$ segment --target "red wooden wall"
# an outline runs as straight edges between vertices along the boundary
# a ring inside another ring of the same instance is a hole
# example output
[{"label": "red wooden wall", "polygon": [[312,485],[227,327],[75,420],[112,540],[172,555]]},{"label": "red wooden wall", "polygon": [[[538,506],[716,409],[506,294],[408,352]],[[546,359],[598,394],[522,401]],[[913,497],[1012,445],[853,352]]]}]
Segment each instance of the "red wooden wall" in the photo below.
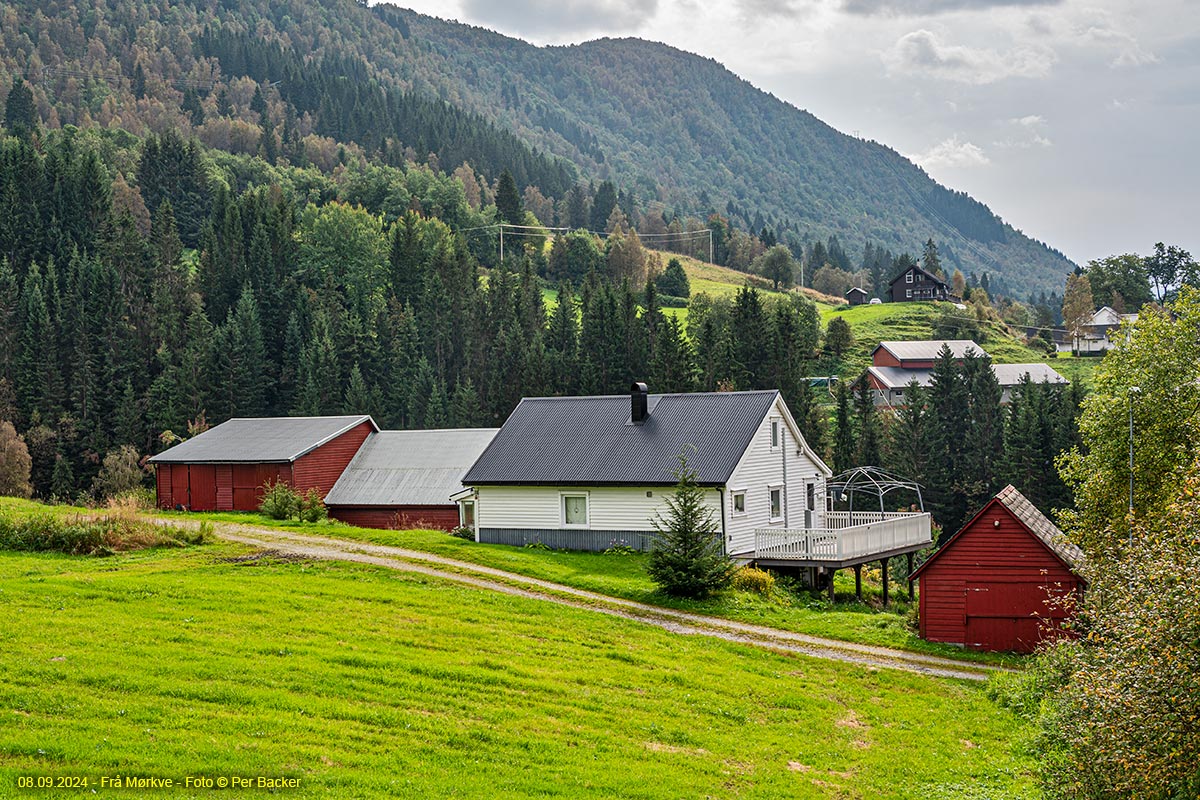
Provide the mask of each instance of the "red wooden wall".
[{"label": "red wooden wall", "polygon": [[374,429],[370,422],[363,422],[340,436],[306,454],[295,461],[293,465],[293,484],[298,490],[305,491],[311,488],[318,488],[322,497],[327,495],[368,436]]},{"label": "red wooden wall", "polygon": [[927,640],[962,644],[973,649],[1031,651],[1044,638],[1055,634],[1069,614],[1060,606],[1047,603],[1048,598],[1078,592],[1083,583],[998,501],[993,501],[941,551],[920,573],[920,634]]},{"label": "red wooden wall", "polygon": [[360,527],[388,529],[409,529],[424,528],[449,530],[459,525],[459,513],[457,505],[437,505],[433,506],[364,507],[344,506],[331,506],[329,510],[330,516],[348,524]]},{"label": "red wooden wall", "polygon": [[303,491],[316,487],[325,497],[373,428],[365,422],[298,459],[292,464],[158,464],[156,472],[156,484],[159,507],[166,508],[180,506],[196,511],[219,510],[257,510],[261,497],[263,484],[269,481],[283,481]]}]

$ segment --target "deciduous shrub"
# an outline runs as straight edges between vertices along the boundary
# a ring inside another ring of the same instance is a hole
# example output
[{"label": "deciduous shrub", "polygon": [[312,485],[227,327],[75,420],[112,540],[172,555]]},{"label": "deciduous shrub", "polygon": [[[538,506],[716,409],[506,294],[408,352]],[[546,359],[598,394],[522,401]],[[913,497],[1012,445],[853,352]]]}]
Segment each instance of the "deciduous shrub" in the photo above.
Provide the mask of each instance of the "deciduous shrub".
[{"label": "deciduous shrub", "polygon": [[25,441],[16,431],[12,423],[6,420],[0,420],[0,496],[12,496],[26,498],[32,494],[30,479],[32,462]]},{"label": "deciduous shrub", "polygon": [[460,525],[450,530],[449,535],[462,539],[470,541],[475,541],[475,533],[474,529],[468,526],[462,526]]},{"label": "deciduous shrub", "polygon": [[147,474],[141,465],[138,450],[131,445],[123,445],[109,451],[103,459],[101,468],[93,483],[93,494],[100,499],[108,499],[131,492],[143,486]]},{"label": "deciduous shrub", "polygon": [[768,598],[774,591],[776,584],[775,578],[772,573],[753,567],[745,566],[735,572],[732,579],[732,587],[739,591],[752,592]]}]

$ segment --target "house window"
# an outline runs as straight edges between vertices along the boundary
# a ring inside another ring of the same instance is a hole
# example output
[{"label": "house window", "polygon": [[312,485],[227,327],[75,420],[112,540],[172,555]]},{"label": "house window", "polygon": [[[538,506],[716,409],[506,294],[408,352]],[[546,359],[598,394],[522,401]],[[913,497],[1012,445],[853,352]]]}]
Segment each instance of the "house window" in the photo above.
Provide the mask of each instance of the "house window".
[{"label": "house window", "polygon": [[588,495],[584,493],[577,493],[567,494],[561,494],[562,521],[563,527],[588,527]]},{"label": "house window", "polygon": [[810,483],[806,485],[806,506],[807,510],[811,511],[815,510],[815,484]]},{"label": "house window", "polygon": [[770,520],[775,521],[782,519],[782,487],[770,487]]},{"label": "house window", "polygon": [[780,424],[778,420],[772,420],[771,425],[771,449],[778,449],[780,445]]},{"label": "house window", "polygon": [[744,515],[746,512],[745,500],[746,494],[744,490],[740,490],[733,493],[732,495],[733,515]]},{"label": "house window", "polygon": [[464,527],[469,527],[473,528],[475,524],[475,501],[464,501],[460,503],[460,525]]},{"label": "house window", "polygon": [[911,272],[906,273],[906,283],[914,283],[914,277],[915,273]]},{"label": "house window", "polygon": [[906,298],[907,298],[911,299],[913,295],[912,290],[913,289],[906,289]]}]

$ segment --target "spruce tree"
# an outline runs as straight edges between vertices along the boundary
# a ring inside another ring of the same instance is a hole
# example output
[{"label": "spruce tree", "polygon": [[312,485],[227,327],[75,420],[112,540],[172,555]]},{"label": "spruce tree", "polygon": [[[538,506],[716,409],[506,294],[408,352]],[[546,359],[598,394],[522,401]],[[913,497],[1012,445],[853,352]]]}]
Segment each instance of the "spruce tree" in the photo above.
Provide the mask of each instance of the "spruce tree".
[{"label": "spruce tree", "polygon": [[546,339],[549,362],[551,389],[553,393],[561,395],[571,395],[578,391],[579,383],[579,364],[578,357],[579,335],[578,313],[573,290],[569,283],[563,283],[558,286],[558,302],[552,313]]},{"label": "spruce tree", "polygon": [[880,421],[876,410],[873,391],[864,373],[853,386],[857,436],[856,463],[862,466],[882,466]]},{"label": "spruce tree", "polygon": [[21,77],[14,77],[5,105],[4,126],[10,134],[19,138],[27,139],[36,131],[37,121],[37,114],[32,91]]},{"label": "spruce tree", "polygon": [[836,475],[855,467],[856,444],[851,416],[849,394],[844,383],[839,382],[835,390],[836,406],[835,418],[836,430],[833,453],[833,469]]},{"label": "spruce tree", "polygon": [[511,173],[506,168],[501,174],[498,180],[495,200],[498,214],[502,221],[514,225],[524,225],[524,211],[521,196]]},{"label": "spruce tree", "polygon": [[652,522],[657,534],[646,571],[659,589],[669,596],[702,599],[729,587],[736,568],[735,563],[724,554],[724,543],[711,509],[705,503],[706,490],[695,482],[695,473],[688,467],[686,455],[681,454],[676,486],[673,494],[665,499],[666,515],[656,515]]}]

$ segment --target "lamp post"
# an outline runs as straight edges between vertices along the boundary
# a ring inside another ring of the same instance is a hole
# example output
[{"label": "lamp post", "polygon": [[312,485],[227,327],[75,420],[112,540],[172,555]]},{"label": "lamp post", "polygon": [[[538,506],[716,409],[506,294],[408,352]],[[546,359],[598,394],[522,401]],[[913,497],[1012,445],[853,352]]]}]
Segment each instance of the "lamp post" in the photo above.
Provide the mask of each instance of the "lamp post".
[{"label": "lamp post", "polygon": [[1129,424],[1129,483],[1128,506],[1129,544],[1132,545],[1133,522],[1134,463],[1134,432],[1133,397],[1141,392],[1140,387],[1135,385],[1128,388],[1127,392]]}]

